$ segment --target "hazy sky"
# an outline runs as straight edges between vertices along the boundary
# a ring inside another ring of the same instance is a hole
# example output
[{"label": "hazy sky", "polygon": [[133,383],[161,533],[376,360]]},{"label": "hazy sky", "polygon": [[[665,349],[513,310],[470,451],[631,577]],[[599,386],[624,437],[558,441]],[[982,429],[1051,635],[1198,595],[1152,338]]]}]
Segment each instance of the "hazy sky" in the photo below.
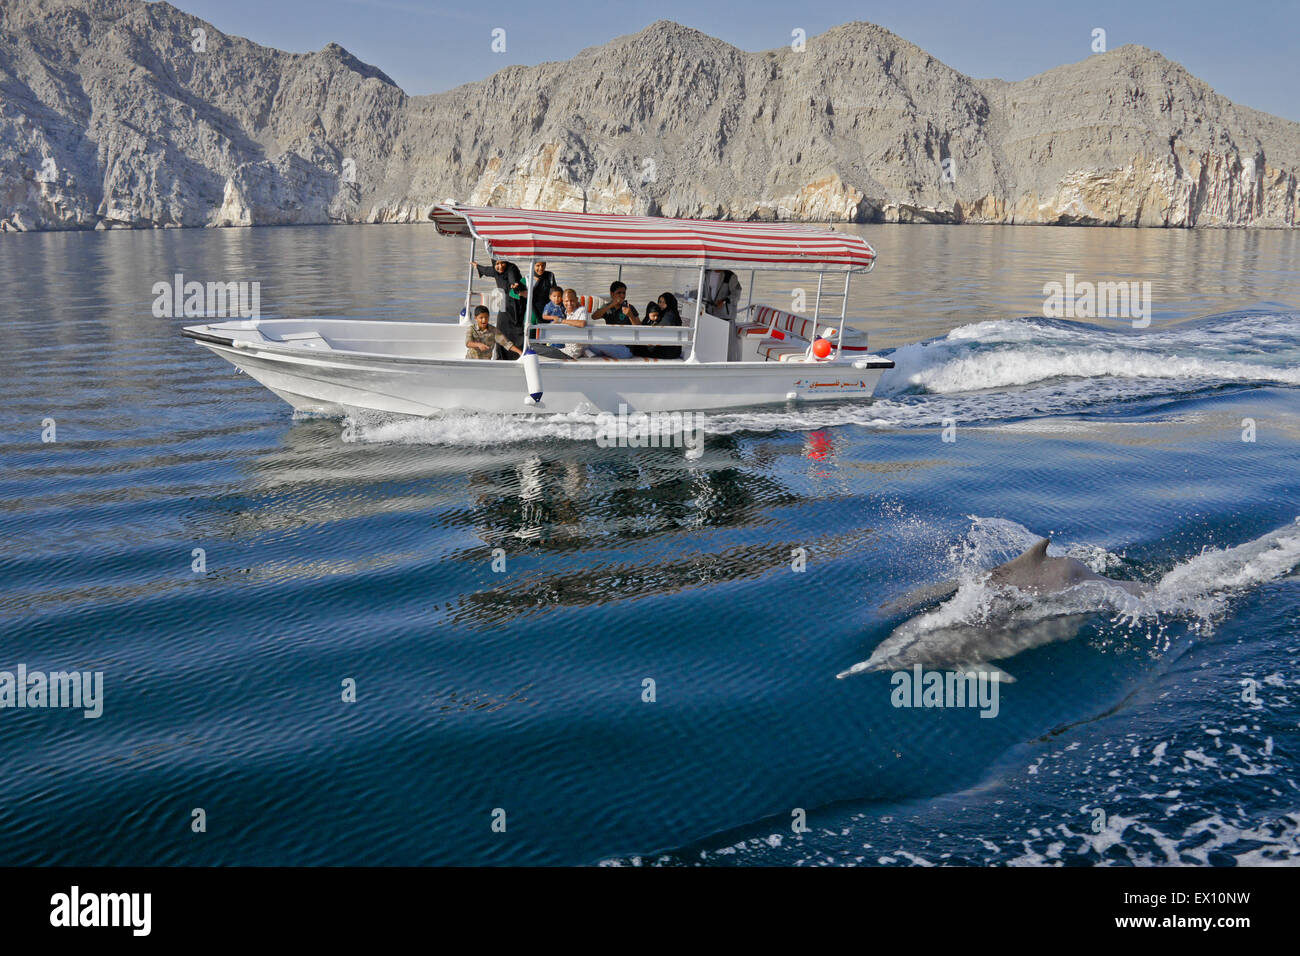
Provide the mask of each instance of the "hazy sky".
[{"label": "hazy sky", "polygon": [[[1105,28],[1108,49],[1134,42],[1161,51],[1235,102],[1300,121],[1300,0],[1150,0],[1091,0],[1087,3],[1063,3],[1058,0],[897,0],[887,3],[768,0],[657,0],[653,2],[558,0],[454,2],[415,0],[173,0],[174,4],[225,31],[294,52],[314,51],[333,40],[385,72],[409,94],[436,92],[486,76],[506,66],[570,58],[580,50],[641,29],[658,18],[672,19],[751,51],[788,45],[793,28],[802,28],[811,37],[845,21],[866,20],[883,26],[967,75],[1017,80],[1090,55],[1093,28]],[[491,52],[492,30],[506,28],[506,53]]]}]

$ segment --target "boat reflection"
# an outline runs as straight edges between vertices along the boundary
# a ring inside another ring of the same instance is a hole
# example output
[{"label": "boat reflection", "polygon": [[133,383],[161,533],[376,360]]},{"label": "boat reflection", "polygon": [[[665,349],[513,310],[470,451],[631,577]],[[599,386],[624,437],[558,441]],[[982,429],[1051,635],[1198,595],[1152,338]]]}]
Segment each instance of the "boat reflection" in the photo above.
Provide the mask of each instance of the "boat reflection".
[{"label": "boat reflection", "polygon": [[[811,501],[794,483],[805,474],[805,436],[711,436],[701,457],[688,460],[679,449],[599,448],[594,441],[551,440],[468,447],[343,442],[336,420],[299,420],[284,432],[282,446],[248,461],[249,478],[216,499],[225,536],[244,540],[251,554],[264,554],[257,542],[273,538],[283,545],[245,572],[256,578],[308,578],[340,574],[374,575],[394,568],[413,580],[434,579],[450,591],[443,603],[452,620],[477,625],[561,606],[586,606],[755,578],[789,565],[797,548],[829,560],[861,546],[874,532],[840,525],[805,529],[803,516]],[[383,516],[392,532],[358,541],[352,532],[358,520]],[[480,574],[504,552],[509,574]],[[298,557],[307,538],[330,545],[328,555],[313,543],[310,556]]]}]

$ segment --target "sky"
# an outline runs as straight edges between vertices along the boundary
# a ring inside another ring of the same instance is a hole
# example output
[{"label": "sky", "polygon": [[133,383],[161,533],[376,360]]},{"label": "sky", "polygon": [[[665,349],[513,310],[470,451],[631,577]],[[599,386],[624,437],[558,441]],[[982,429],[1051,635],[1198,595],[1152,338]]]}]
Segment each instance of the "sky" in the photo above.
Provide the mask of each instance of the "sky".
[{"label": "sky", "polygon": [[[1091,55],[1094,29],[1103,29],[1108,50],[1133,42],[1160,51],[1237,103],[1300,122],[1300,0],[1091,0],[1087,3],[1064,3],[1059,0],[896,0],[890,3],[813,0],[657,0],[650,2],[555,0],[454,2],[442,0],[170,0],[175,6],[211,22],[222,31],[293,52],[310,52],[336,41],[362,60],[380,68],[410,95],[438,92],[482,78],[509,65],[568,59],[581,50],[639,30],[658,19],[672,19],[752,52],[787,45],[795,28],[811,37],[841,23],[862,19],[881,25],[970,77],[1018,80]],[[492,52],[493,30],[505,28],[506,52]]]}]

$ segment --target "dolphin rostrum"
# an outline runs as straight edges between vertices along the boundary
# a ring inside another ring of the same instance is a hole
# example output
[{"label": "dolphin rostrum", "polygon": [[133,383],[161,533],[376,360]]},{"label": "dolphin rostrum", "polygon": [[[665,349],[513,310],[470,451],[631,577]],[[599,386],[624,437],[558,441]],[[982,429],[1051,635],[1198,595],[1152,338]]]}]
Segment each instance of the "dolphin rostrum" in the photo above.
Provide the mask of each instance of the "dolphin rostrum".
[{"label": "dolphin rostrum", "polygon": [[[1020,601],[996,595],[977,622],[947,620],[944,616],[927,612],[905,622],[878,646],[870,658],[836,675],[841,678],[864,672],[905,670],[917,665],[962,672],[982,671],[1008,683],[1015,679],[990,663],[1036,646],[1074,638],[1091,613],[1064,613],[1036,615]],[[1149,587],[1137,582],[1115,580],[1094,572],[1076,558],[1047,556],[1049,540],[1044,537],[1016,558],[992,569],[982,583],[1035,596],[1064,591],[1081,585],[1098,584],[1119,588],[1137,598],[1147,593]],[[959,589],[955,583],[926,586],[885,607],[893,611],[950,597]]]}]

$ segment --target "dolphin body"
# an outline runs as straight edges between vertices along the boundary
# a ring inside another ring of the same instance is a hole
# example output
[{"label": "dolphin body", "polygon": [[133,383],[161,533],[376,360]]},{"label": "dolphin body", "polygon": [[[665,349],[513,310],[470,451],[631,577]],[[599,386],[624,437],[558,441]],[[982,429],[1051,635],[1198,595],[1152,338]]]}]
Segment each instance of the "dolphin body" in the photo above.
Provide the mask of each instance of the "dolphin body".
[{"label": "dolphin body", "polygon": [[[1008,683],[1015,679],[990,663],[1041,645],[1073,638],[1093,613],[1074,613],[1034,618],[1024,613],[1024,604],[995,597],[990,613],[979,623],[931,624],[924,614],[906,621],[878,646],[870,658],[836,675],[839,679],[863,672],[910,670],[914,665],[961,672],[982,672]],[[1150,588],[1137,582],[1119,581],[1096,573],[1075,558],[1047,556],[1048,539],[1044,537],[1015,559],[991,569],[985,583],[1033,595],[1051,594],[1089,583],[1117,587],[1134,596],[1143,596]],[[950,596],[957,590],[957,584],[928,585],[907,596],[927,603]],[[896,610],[919,602],[905,599],[886,606]]]},{"label": "dolphin body", "polygon": [[1122,588],[1135,596],[1141,596],[1149,590],[1147,586],[1137,582],[1115,580],[1094,572],[1075,558],[1047,556],[1046,550],[1051,541],[1044,537],[1015,559],[994,568],[989,575],[989,583],[1013,587],[1035,594],[1063,590],[1087,582],[1102,582]]}]

